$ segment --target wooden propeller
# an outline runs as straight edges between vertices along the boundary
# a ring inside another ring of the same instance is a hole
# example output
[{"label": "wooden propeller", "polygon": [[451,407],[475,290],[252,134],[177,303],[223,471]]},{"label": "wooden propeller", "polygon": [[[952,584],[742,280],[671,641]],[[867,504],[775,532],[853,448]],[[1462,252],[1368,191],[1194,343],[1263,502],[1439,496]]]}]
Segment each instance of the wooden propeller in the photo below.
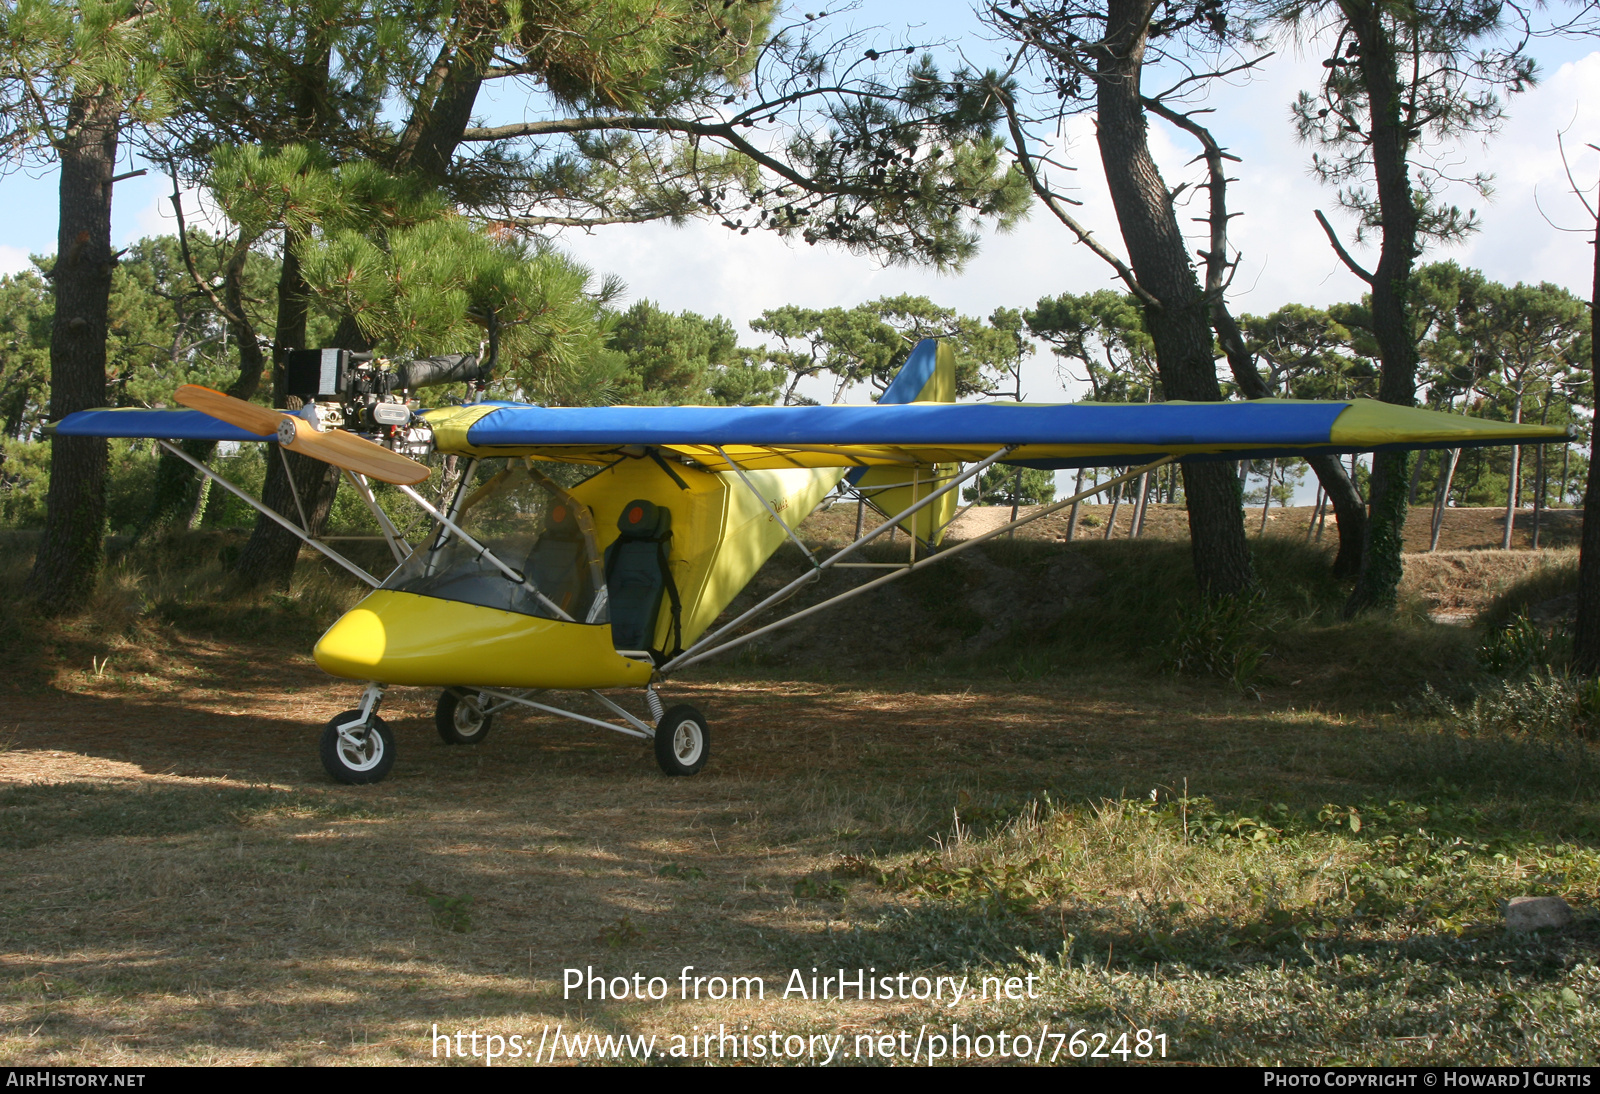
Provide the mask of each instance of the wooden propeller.
[{"label": "wooden propeller", "polygon": [[286,449],[377,480],[395,484],[414,485],[425,480],[431,473],[426,466],[356,435],[336,429],[321,433],[303,419],[285,412],[260,406],[199,385],[182,385],[174,395],[178,403],[263,437],[276,434],[279,444]]}]

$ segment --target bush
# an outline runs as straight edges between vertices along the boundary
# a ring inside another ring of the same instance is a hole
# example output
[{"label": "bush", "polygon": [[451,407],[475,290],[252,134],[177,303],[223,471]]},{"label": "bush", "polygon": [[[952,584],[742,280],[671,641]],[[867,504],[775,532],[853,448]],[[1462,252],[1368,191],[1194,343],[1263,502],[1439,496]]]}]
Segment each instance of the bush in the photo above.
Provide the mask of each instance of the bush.
[{"label": "bush", "polygon": [[47,442],[0,440],[0,528],[39,528],[44,524],[45,500],[49,481],[50,447]]},{"label": "bush", "polygon": [[1564,627],[1556,626],[1547,632],[1529,619],[1525,612],[1519,611],[1502,626],[1491,628],[1478,652],[1478,659],[1484,670],[1501,677],[1512,677],[1532,671],[1550,671],[1552,667],[1564,664],[1570,651],[1570,637]]},{"label": "bush", "polygon": [[1527,615],[1531,608],[1563,596],[1576,593],[1578,582],[1578,560],[1576,551],[1548,551],[1540,553],[1541,563],[1537,569],[1503,588],[1484,609],[1479,621],[1485,628],[1494,629],[1506,626],[1518,615]]},{"label": "bush", "polygon": [[1260,640],[1270,626],[1265,617],[1263,598],[1259,594],[1229,597],[1209,598],[1178,608],[1167,647],[1166,665],[1174,671],[1196,675],[1221,677],[1242,691],[1247,689],[1268,653]]},{"label": "bush", "polygon": [[1430,687],[1425,690],[1425,700],[1432,710],[1475,737],[1527,737],[1547,739],[1593,738],[1600,723],[1600,679],[1573,677],[1544,667],[1515,680],[1500,683],[1474,697],[1469,706],[1457,706],[1442,698]]}]

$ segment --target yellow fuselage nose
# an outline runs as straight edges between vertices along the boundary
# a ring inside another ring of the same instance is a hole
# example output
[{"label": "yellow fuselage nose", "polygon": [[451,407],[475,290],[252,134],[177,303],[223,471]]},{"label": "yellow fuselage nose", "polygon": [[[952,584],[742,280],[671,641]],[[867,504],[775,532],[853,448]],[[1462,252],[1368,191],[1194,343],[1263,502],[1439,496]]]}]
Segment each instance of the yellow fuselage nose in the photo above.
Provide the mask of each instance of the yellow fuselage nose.
[{"label": "yellow fuselage nose", "polygon": [[609,624],[590,625],[547,619],[405,592],[378,589],[340,619],[319,639],[313,654],[321,669],[335,676],[398,685],[573,689],[643,686],[651,680],[652,666],[616,654]]}]

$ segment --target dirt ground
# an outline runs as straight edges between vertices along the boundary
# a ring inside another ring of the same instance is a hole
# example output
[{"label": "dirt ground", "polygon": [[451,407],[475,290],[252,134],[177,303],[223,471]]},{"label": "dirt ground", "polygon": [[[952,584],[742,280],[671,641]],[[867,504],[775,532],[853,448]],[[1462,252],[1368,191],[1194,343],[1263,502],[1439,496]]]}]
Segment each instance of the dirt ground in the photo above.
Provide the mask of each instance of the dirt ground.
[{"label": "dirt ground", "polygon": [[[567,1032],[625,1027],[683,1031],[712,1021],[758,1022],[786,1030],[880,1026],[896,1021],[900,1006],[684,1003],[590,1005],[561,996],[565,967],[676,977],[686,964],[709,974],[763,975],[773,988],[794,968],[815,965],[846,905],[828,888],[813,896],[804,879],[839,863],[841,850],[925,846],[955,805],[1035,792],[1068,779],[1081,789],[1173,779],[1172,748],[1185,729],[1115,686],[1092,696],[1055,683],[964,685],[925,691],[758,681],[674,683],[667,700],[698,703],[713,719],[713,763],[699,778],[666,780],[646,747],[554,721],[516,718],[479,747],[445,747],[432,730],[433,693],[398,688],[384,710],[397,735],[400,759],[389,781],[370,789],[334,786],[319,769],[316,729],[349,701],[351,688],[325,678],[303,653],[190,640],[173,649],[169,673],[124,673],[116,663],[64,669],[52,693],[11,696],[0,736],[0,1063],[398,1062],[431,1059],[431,1028],[525,1033],[563,1022]],[[1256,718],[1210,696],[1184,724],[1210,726],[1210,741],[1183,776],[1225,784],[1231,755],[1261,746]],[[893,897],[852,894],[852,913]]]}]

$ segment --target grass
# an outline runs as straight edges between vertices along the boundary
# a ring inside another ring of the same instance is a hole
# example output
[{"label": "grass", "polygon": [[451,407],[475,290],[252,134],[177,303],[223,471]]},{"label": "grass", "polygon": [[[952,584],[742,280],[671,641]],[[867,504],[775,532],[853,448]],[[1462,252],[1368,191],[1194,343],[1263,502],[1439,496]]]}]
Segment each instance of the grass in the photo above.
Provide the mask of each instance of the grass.
[{"label": "grass", "polygon": [[1578,550],[1540,552],[1539,565],[1525,575],[1505,584],[1481,613],[1480,622],[1486,629],[1497,629],[1506,626],[1514,617],[1558,598],[1575,596],[1577,589]]},{"label": "grass", "polygon": [[1149,1028],[1167,1033],[1183,1059],[1216,1063],[1508,1063],[1534,1061],[1593,1064],[1600,972],[1594,959],[1600,930],[1592,916],[1563,938],[1510,936],[1497,926],[1497,903],[1508,891],[1591,900],[1600,876],[1592,814],[1564,841],[1528,832],[1526,804],[1501,799],[1470,805],[1459,789],[1443,785],[1416,800],[1327,803],[1314,812],[1264,801],[1247,812],[1219,809],[1210,800],[1169,795],[1034,807],[989,836],[956,841],[880,875],[880,884],[917,894],[919,900],[868,923],[839,944],[841,962],[948,965],[1004,976],[1038,973],[1043,999],[998,1007],[997,1020],[1021,1029],[1069,1014],[1093,1029]]},{"label": "grass", "polygon": [[322,799],[271,787],[150,786],[77,783],[0,787],[0,850],[21,850],[72,840],[161,837],[236,825],[246,827],[270,816],[288,815],[310,818],[362,816],[360,804]]},{"label": "grass", "polygon": [[[834,1036],[959,1025],[972,1032],[1051,1030],[1164,1037],[1169,1062],[1594,1064],[1600,1012],[1600,757],[1592,740],[1531,719],[1543,701],[1484,675],[1478,630],[1432,623],[1420,598],[1394,619],[1338,620],[1342,591],[1299,543],[1257,543],[1264,595],[1236,630],[1262,653],[1248,684],[1169,668],[1191,599],[1186,549],[1163,543],[1000,544],[940,586],[909,577],[891,608],[924,629],[908,639],[880,631],[874,652],[804,661],[809,645],[759,649],[738,672],[706,668],[665,688],[710,716],[713,761],[696,779],[663,779],[646,749],[550,720],[513,719],[482,747],[445,747],[432,729],[433,692],[395,688],[385,707],[400,757],[390,781],[361,789],[330,784],[315,759],[316,730],[351,694],[308,662],[309,639],[355,593],[316,570],[287,602],[232,593],[205,567],[171,593],[158,589],[161,561],[123,559],[83,617],[44,623],[11,606],[0,624],[36,641],[6,648],[8,709],[0,730],[0,1064],[431,1062],[430,1030],[674,1035],[725,1025]],[[1037,996],[931,1003],[781,999],[792,969],[1031,980]],[[1572,929],[1525,936],[1505,932],[1499,903],[1517,895],[1562,895],[1578,916]],[[563,994],[564,969],[669,982],[667,999],[597,1001]],[[678,997],[685,965],[704,975],[763,977],[766,1001]],[[820,644],[879,624],[865,610],[806,639]],[[1014,610],[992,607],[1005,588],[1028,590]],[[0,576],[12,591],[26,574],[11,560]],[[1474,720],[1475,702],[1511,704]]]}]

